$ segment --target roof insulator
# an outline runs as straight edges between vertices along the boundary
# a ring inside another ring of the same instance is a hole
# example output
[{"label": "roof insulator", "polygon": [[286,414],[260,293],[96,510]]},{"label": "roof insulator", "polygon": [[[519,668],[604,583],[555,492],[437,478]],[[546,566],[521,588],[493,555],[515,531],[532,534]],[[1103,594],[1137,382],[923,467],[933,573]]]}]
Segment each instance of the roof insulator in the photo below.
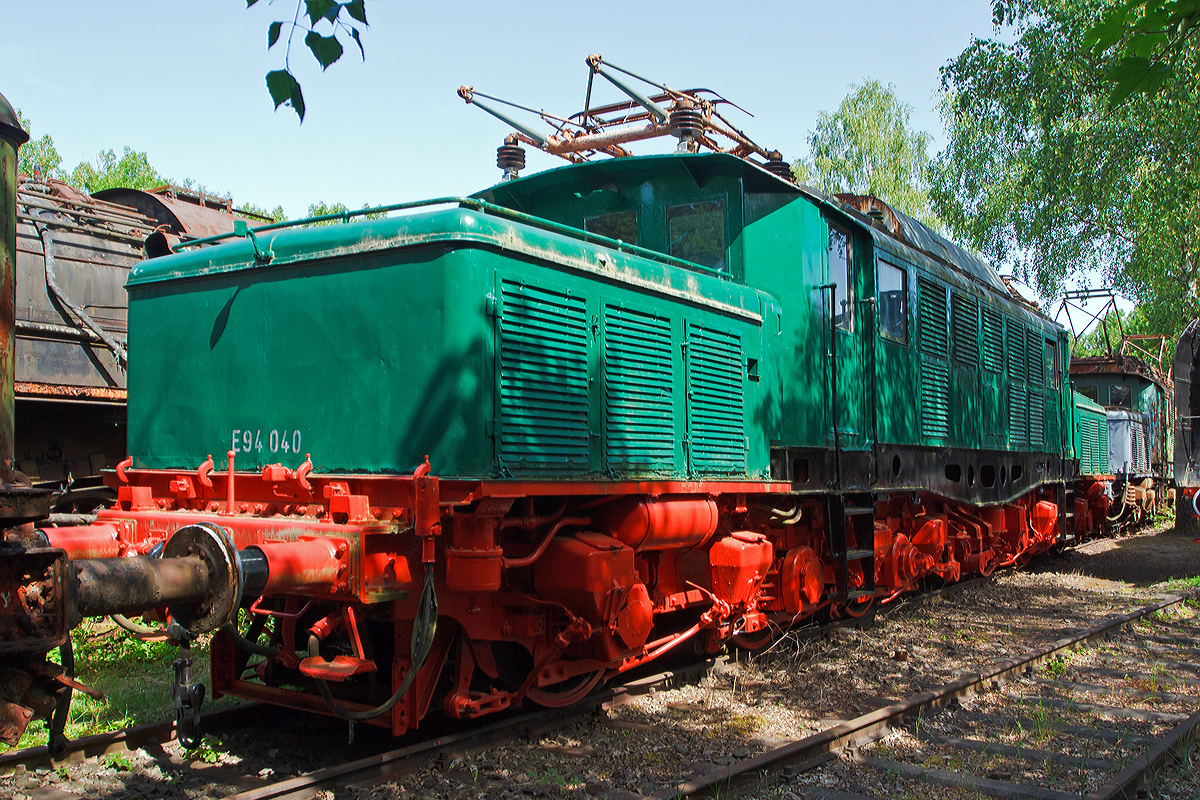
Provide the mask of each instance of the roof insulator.
[{"label": "roof insulator", "polygon": [[497,149],[497,165],[504,173],[502,181],[513,180],[519,176],[519,171],[525,167],[525,150],[518,145],[519,139],[515,134],[511,134],[506,137],[502,146]]},{"label": "roof insulator", "polygon": [[790,164],[784,160],[782,154],[777,150],[773,150],[767,153],[768,160],[763,166],[767,171],[790,182],[795,182],[793,173]]},{"label": "roof insulator", "polygon": [[705,127],[705,120],[702,112],[691,100],[679,99],[671,107],[669,113],[669,126],[671,134],[679,139],[679,152],[690,152],[695,149],[694,140],[703,134]]}]

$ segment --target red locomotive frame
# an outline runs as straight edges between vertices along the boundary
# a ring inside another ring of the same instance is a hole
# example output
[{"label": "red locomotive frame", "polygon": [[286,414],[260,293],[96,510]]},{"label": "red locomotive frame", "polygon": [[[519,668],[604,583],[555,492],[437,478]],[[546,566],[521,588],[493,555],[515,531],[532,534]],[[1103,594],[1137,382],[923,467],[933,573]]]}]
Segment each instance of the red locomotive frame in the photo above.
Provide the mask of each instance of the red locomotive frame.
[{"label": "red locomotive frame", "polygon": [[[775,632],[817,614],[859,615],[935,576],[948,581],[1020,563],[1059,544],[1066,533],[1082,539],[1100,527],[1108,502],[1101,483],[1088,478],[1071,500],[1075,532],[1061,531],[1054,486],[1036,489],[1007,505],[979,509],[930,496],[895,495],[858,509],[839,508],[846,525],[843,545],[827,523],[839,510],[825,494],[794,495],[790,484],[775,482],[542,482],[438,480],[427,463],[410,476],[310,475],[311,460],[295,470],[272,464],[258,473],[214,472],[211,458],[194,472],[121,468],[110,478],[119,500],[89,527],[47,529],[46,534],[71,560],[148,554],[181,529],[205,522],[226,531],[239,551],[255,550],[265,556],[269,574],[255,601],[244,599],[254,634],[271,627],[271,656],[250,667],[250,651],[227,633],[217,633],[212,644],[212,691],[317,712],[359,716],[398,735],[416,727],[441,687],[443,709],[452,717],[473,718],[528,701],[554,706],[575,702],[600,681],[687,643],[711,653],[730,640],[744,647],[764,646]],[[411,644],[425,569],[430,569],[441,623],[413,677]],[[405,688],[388,708],[377,705],[393,688]],[[309,657],[297,656],[308,635]],[[874,575],[864,574],[864,563],[875,563]]]}]

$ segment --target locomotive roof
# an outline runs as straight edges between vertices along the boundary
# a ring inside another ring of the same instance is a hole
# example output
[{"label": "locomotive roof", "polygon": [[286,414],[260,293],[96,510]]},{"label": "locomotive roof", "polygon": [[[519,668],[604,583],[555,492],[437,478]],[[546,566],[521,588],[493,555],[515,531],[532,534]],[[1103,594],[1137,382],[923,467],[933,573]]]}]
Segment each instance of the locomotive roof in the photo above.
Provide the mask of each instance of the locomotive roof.
[{"label": "locomotive roof", "polygon": [[880,225],[853,205],[813,187],[791,183],[742,158],[722,153],[673,153],[603,160],[567,165],[497,184],[472,196],[527,213],[537,213],[530,207],[537,204],[537,196],[557,186],[573,186],[580,190],[594,190],[616,180],[626,180],[637,174],[668,176],[672,173],[690,177],[701,191],[714,175],[738,175],[746,192],[788,194],[809,199],[854,219],[885,250],[912,257],[899,250],[898,246],[914,250],[967,274],[1006,298],[1011,296],[996,270],[984,260],[935,232],[924,224],[875,198],[870,198],[884,207],[897,219],[899,232]]}]

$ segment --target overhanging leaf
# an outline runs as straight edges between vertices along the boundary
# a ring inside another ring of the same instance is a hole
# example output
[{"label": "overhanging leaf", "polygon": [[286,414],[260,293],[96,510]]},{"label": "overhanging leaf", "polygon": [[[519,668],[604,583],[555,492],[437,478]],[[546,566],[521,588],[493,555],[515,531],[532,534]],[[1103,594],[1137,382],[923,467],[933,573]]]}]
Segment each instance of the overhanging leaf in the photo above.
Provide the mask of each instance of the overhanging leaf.
[{"label": "overhanging leaf", "polygon": [[342,46],[335,36],[322,36],[311,30],[305,37],[305,43],[322,66],[323,70],[340,58],[344,51]]},{"label": "overhanging leaf", "polygon": [[361,56],[363,61],[365,61],[365,51],[361,42],[359,32],[356,28],[351,28],[351,34],[355,42],[359,47]]},{"label": "overhanging leaf", "polygon": [[1115,13],[1107,17],[1104,21],[1090,29],[1085,35],[1083,42],[1084,46],[1102,52],[1120,40],[1126,32],[1125,14]]},{"label": "overhanging leaf", "polygon": [[253,6],[259,0],[246,0],[247,2],[247,8],[249,8]]},{"label": "overhanging leaf", "polygon": [[350,2],[345,3],[344,6],[351,17],[364,25],[368,25],[365,12],[365,0],[350,0]]},{"label": "overhanging leaf", "polygon": [[1150,64],[1147,58],[1139,56],[1125,56],[1117,61],[1105,74],[1106,80],[1122,83],[1130,81],[1136,84],[1149,70]]},{"label": "overhanging leaf", "polygon": [[267,73],[266,78],[267,87],[277,110],[280,105],[287,103],[295,110],[302,123],[305,113],[305,107],[300,85],[288,70],[276,70]]},{"label": "overhanging leaf", "polygon": [[333,0],[305,0],[306,13],[313,25],[320,21],[331,8],[337,8],[337,3]]},{"label": "overhanging leaf", "polygon": [[277,21],[269,25],[268,36],[268,50],[278,41],[280,35],[283,22]]}]

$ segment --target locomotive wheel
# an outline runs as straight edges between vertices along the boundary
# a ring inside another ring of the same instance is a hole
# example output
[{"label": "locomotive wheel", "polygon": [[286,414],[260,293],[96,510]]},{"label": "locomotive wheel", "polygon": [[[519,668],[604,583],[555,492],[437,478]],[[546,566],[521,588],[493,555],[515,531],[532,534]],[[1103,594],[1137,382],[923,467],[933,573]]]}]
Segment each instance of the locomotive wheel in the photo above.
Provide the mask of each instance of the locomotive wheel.
[{"label": "locomotive wheel", "polygon": [[875,597],[873,596],[854,602],[850,602],[842,605],[840,610],[848,616],[852,618],[861,618],[869,612],[874,604]]},{"label": "locomotive wheel", "polygon": [[774,637],[774,631],[768,626],[761,631],[750,634],[734,634],[731,638],[732,643],[737,647],[744,650],[751,651],[760,649],[770,644]]},{"label": "locomotive wheel", "polygon": [[603,676],[605,669],[599,669],[592,673],[586,673],[553,686],[557,688],[563,686],[570,687],[557,691],[532,687],[527,690],[525,696],[537,704],[545,707],[554,708],[564,707],[576,703],[589,693],[597,684]]}]

